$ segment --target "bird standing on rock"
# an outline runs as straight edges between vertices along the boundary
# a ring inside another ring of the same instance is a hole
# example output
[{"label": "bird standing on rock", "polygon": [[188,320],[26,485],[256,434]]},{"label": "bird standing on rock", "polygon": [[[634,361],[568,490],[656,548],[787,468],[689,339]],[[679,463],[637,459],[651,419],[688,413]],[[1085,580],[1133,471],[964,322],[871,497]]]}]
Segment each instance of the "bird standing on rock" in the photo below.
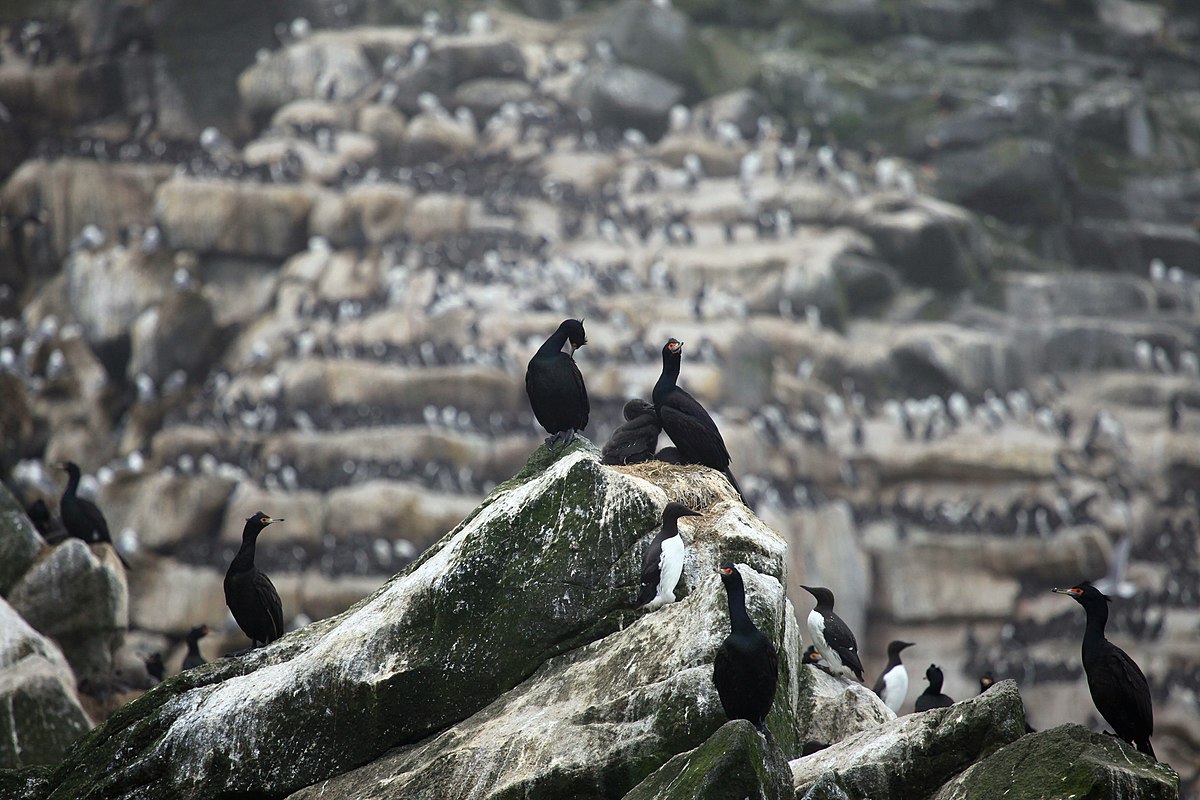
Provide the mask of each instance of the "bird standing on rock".
[{"label": "bird standing on rock", "polygon": [[282,606],[277,590],[267,576],[255,566],[254,561],[257,537],[267,526],[285,520],[278,518],[271,518],[260,511],[247,519],[243,532],[242,545],[228,568],[224,582],[224,589],[227,605],[238,625],[251,640],[254,646],[265,645],[279,638],[284,633]]},{"label": "bird standing on rock", "polygon": [[944,677],[942,670],[933,663],[926,669],[926,678],[929,684],[923,693],[917,697],[914,708],[918,713],[941,707],[948,707],[954,704],[953,699],[942,693],[942,688]]},{"label": "bird standing on rock", "polygon": [[746,611],[744,582],[735,565],[726,561],[718,569],[727,594],[732,631],[717,650],[714,666],[714,681],[722,707],[729,719],[745,719],[751,722],[769,739],[770,735],[766,725],[766,719],[774,700],[778,675],[778,654],[770,639],[756,627]]},{"label": "bird standing on rock", "polygon": [[900,657],[900,652],[914,644],[898,640],[890,642],[887,649],[888,657],[888,662],[876,683],[873,690],[894,713],[898,714],[906,699],[909,686],[909,677]]},{"label": "bird standing on rock", "polygon": [[1087,581],[1065,590],[1056,588],[1051,591],[1071,597],[1085,608],[1086,624],[1082,645],[1082,660],[1091,695],[1097,710],[1113,729],[1117,737],[1133,745],[1141,752],[1157,760],[1150,741],[1153,730],[1153,711],[1150,690],[1145,676],[1129,655],[1106,639],[1105,634],[1110,599]]},{"label": "bird standing on rock", "polygon": [[78,465],[73,462],[60,462],[59,467],[68,473],[68,483],[60,501],[60,514],[64,525],[69,535],[80,539],[89,544],[106,543],[112,546],[123,566],[128,568],[129,564],[115,547],[111,537],[107,523],[101,511],[93,502],[77,496],[77,492],[81,477],[81,471]]},{"label": "bird standing on rock", "polygon": [[699,402],[677,384],[680,371],[683,343],[672,337],[662,348],[662,372],[653,390],[652,399],[662,428],[672,440],[683,464],[700,464],[723,472],[740,496],[742,492],[729,467],[731,458],[719,430],[709,414]]},{"label": "bird standing on rock", "polygon": [[653,459],[661,428],[654,405],[640,398],[628,400],[623,409],[624,423],[616,428],[602,450],[601,464],[609,465],[627,465],[641,463]]},{"label": "bird standing on rock", "polygon": [[800,586],[815,597],[818,603],[808,616],[807,621],[811,639],[833,675],[849,677],[852,673],[859,681],[863,680],[863,669],[859,655],[856,639],[853,633],[845,623],[833,610],[835,600],[832,591],[824,587]]},{"label": "bird standing on rock", "polygon": [[209,629],[207,625],[200,625],[192,628],[187,635],[186,640],[188,650],[182,662],[181,669],[186,670],[208,663],[199,650],[199,640],[209,633]]},{"label": "bird standing on rock", "polygon": [[573,358],[574,351],[587,344],[584,327],[581,320],[569,319],[563,321],[529,361],[525,380],[527,392],[535,418],[552,435],[546,439],[546,446],[569,445],[577,432],[586,428],[590,410],[587,392],[582,375]]},{"label": "bird standing on rock", "polygon": [[670,501],[662,512],[662,528],[645,552],[641,576],[641,588],[637,603],[639,607],[645,606],[648,611],[653,611],[666,604],[673,603],[676,599],[674,591],[682,574],[685,554],[683,542],[679,535],[678,519],[683,516],[701,516],[697,512],[680,503]]}]

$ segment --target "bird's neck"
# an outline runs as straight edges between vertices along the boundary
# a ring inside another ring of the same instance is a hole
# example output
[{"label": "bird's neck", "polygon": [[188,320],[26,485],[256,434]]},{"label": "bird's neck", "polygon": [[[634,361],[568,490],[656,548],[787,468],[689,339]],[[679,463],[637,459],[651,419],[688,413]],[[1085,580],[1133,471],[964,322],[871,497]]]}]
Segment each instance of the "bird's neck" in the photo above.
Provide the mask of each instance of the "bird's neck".
[{"label": "bird's neck", "polygon": [[677,520],[669,518],[663,521],[662,530],[663,539],[665,539],[678,535],[678,527]]},{"label": "bird's neck", "polygon": [[889,660],[885,668],[885,672],[889,671],[894,668],[902,665],[901,657],[898,653],[893,655],[889,656]]},{"label": "bird's neck", "polygon": [[68,482],[64,493],[64,497],[75,497],[81,478],[81,474],[78,472],[70,472]]},{"label": "bird's neck", "polygon": [[1086,624],[1083,642],[1083,649],[1085,654],[1101,649],[1105,640],[1105,631],[1108,615],[1107,604],[1102,605],[1090,606],[1086,608]]},{"label": "bird's neck", "polygon": [[256,536],[244,536],[241,547],[230,565],[229,572],[244,572],[253,570],[256,547]]},{"label": "bird's neck", "polygon": [[680,369],[681,359],[664,354],[662,372],[653,390],[653,397],[656,405],[661,403],[666,394],[676,387]]},{"label": "bird's neck", "polygon": [[563,350],[566,346],[568,335],[565,330],[556,330],[545,342],[539,349],[536,355],[539,357],[544,357],[553,356],[561,352],[566,352],[570,355],[569,350]]},{"label": "bird's neck", "polygon": [[734,633],[742,633],[757,630],[747,612],[745,600],[744,586],[726,586],[731,622],[731,628]]},{"label": "bird's neck", "polygon": [[188,653],[190,655],[199,655],[198,644],[198,639],[194,637],[190,637],[187,639]]},{"label": "bird's neck", "polygon": [[928,688],[926,693],[932,695],[941,694],[944,679],[941,675],[930,679]]}]

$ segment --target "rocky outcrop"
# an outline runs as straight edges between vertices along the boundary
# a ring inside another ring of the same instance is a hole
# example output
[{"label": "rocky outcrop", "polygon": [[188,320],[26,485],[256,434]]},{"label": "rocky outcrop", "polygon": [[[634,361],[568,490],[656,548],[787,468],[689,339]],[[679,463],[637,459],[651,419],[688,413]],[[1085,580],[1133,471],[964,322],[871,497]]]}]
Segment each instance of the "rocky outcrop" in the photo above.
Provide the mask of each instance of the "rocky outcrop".
[{"label": "rocky outcrop", "polygon": [[0,596],[7,596],[22,576],[34,562],[44,546],[43,540],[7,487],[0,485]]}]

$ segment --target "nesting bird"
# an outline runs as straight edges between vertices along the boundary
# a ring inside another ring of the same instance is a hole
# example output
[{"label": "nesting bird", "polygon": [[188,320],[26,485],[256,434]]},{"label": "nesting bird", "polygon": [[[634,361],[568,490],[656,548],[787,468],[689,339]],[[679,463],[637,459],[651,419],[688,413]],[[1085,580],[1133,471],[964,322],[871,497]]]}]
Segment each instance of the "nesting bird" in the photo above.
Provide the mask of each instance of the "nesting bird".
[{"label": "nesting bird", "polygon": [[653,459],[661,427],[653,404],[639,398],[628,400],[623,409],[624,423],[616,428],[603,448],[601,463],[608,465],[625,465],[641,463]]},{"label": "nesting bird", "polygon": [[1150,740],[1153,730],[1153,711],[1149,685],[1143,673],[1131,657],[1105,637],[1109,598],[1088,582],[1064,590],[1056,588],[1051,591],[1069,596],[1085,608],[1086,623],[1082,646],[1082,661],[1093,701],[1101,716],[1109,723],[1117,737],[1133,745],[1141,752],[1156,759]]},{"label": "nesting bird", "polygon": [[765,722],[775,696],[778,674],[778,654],[770,639],[757,628],[746,610],[744,581],[734,564],[727,562],[720,565],[719,571],[727,596],[730,613],[731,633],[721,644],[716,654],[713,677],[722,707],[729,719],[746,719],[756,726],[766,737],[771,738]]},{"label": "nesting bird", "polygon": [[284,519],[270,517],[260,511],[247,519],[243,532],[241,547],[229,566],[224,581],[224,589],[227,606],[241,629],[251,639],[253,646],[265,645],[279,638],[284,633],[282,606],[278,593],[268,576],[256,567],[254,562],[257,538],[266,527]]},{"label": "nesting bird", "polygon": [[538,350],[528,363],[525,381],[527,393],[535,417],[551,436],[546,439],[547,446],[565,446],[571,442],[577,432],[586,428],[590,409],[587,392],[582,375],[573,358],[574,352],[587,343],[582,320],[569,319],[563,321],[557,329]]},{"label": "nesting bird", "polygon": [[636,605],[653,611],[676,600],[674,591],[682,574],[685,554],[684,545],[679,535],[678,518],[685,516],[701,516],[697,512],[680,503],[671,502],[663,509],[661,529],[645,552],[641,576],[641,588]]},{"label": "nesting bird", "polygon": [[815,597],[817,601],[815,608],[808,614],[807,623],[811,639],[827,665],[830,672],[836,676],[849,676],[853,674],[859,681],[863,680],[863,668],[858,653],[858,648],[855,636],[845,623],[833,610],[835,599],[832,591],[824,587],[800,586]]}]

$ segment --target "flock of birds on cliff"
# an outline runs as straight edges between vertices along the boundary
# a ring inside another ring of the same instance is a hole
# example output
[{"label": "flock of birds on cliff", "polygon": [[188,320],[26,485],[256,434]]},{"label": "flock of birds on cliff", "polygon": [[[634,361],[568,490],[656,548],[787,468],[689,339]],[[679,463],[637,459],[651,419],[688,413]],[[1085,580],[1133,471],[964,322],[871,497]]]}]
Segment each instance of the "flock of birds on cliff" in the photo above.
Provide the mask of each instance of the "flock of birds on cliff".
[{"label": "flock of birds on cliff", "polygon": [[[625,404],[625,423],[617,428],[603,447],[601,461],[607,465],[629,465],[655,460],[682,465],[701,465],[720,471],[741,496],[740,488],[730,468],[730,456],[717,426],[702,405],[678,384],[684,344],[672,337],[662,348],[662,373],[653,390],[651,403],[636,397]],[[1081,658],[1095,706],[1117,736],[1152,758],[1153,711],[1149,684],[1138,666],[1124,651],[1104,638],[1110,598],[1086,581],[1066,589],[1053,589],[1082,604],[1087,616]],[[748,719],[770,740],[767,718],[775,699],[779,658],[774,644],[755,624],[747,611],[744,581],[736,565],[727,561],[717,568],[727,595],[731,631],[714,656],[713,679],[723,710],[730,719]],[[546,448],[562,450],[587,426],[590,408],[584,378],[573,356],[587,341],[582,321],[568,318],[528,361],[526,389],[535,418],[547,430]],[[254,647],[269,645],[285,633],[282,602],[270,578],[254,564],[257,538],[268,525],[284,521],[259,512],[246,519],[241,546],[225,573],[224,588],[228,609]],[[678,520],[703,514],[675,501],[663,509],[661,526],[645,550],[636,605],[650,613],[675,600],[686,556]],[[835,594],[827,587],[802,586],[817,601],[806,619],[811,643],[802,660],[837,677],[863,681],[865,676],[854,633],[834,611]],[[67,534],[91,543],[113,543],[104,516],[95,504],[77,495],[81,471],[75,463],[60,464],[70,478],[60,503],[60,515]],[[887,645],[888,660],[873,689],[892,712],[898,713],[908,697],[909,677],[900,653],[914,643],[896,640]],[[917,713],[954,704],[942,691],[943,672],[932,663],[926,671],[928,686],[915,702]],[[185,670],[205,663],[198,646],[209,627],[194,627],[187,636],[188,651],[182,665]],[[164,669],[160,653],[145,659],[148,672],[161,681]],[[674,446],[657,450],[660,431],[669,436]],[[980,678],[981,693],[993,684],[989,672]],[[806,754],[826,745],[811,741],[804,746]]]}]

